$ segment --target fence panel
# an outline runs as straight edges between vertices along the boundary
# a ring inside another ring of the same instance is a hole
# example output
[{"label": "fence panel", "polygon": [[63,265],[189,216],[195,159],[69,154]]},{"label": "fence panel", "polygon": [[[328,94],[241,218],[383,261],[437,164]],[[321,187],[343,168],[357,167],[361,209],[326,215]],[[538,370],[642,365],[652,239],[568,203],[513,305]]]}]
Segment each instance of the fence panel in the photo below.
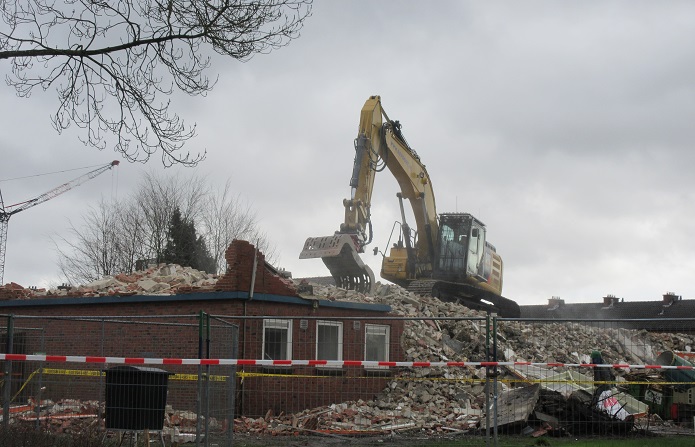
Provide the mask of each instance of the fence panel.
[{"label": "fence panel", "polygon": [[[12,414],[14,421],[52,428],[56,432],[72,431],[84,421],[98,424],[102,430],[137,431],[152,427],[135,425],[131,428],[121,425],[155,415],[150,407],[164,400],[166,407],[158,409],[164,417],[164,435],[175,442],[197,441],[208,437],[223,439],[225,445],[232,445],[232,433],[228,426],[233,417],[234,393],[227,388],[234,385],[235,369],[229,366],[209,366],[163,363],[162,359],[232,358],[236,356],[238,328],[232,324],[195,315],[148,317],[129,316],[117,317],[36,317],[12,316],[12,323],[1,330],[4,351],[19,355],[71,356],[57,361],[4,361],[2,366],[3,376],[3,414]],[[121,360],[127,357],[133,361],[126,365]],[[152,364],[148,359],[159,359],[159,364]],[[6,427],[10,420],[2,418]]]},{"label": "fence panel", "polygon": [[[687,358],[695,340],[691,328],[695,322],[686,319],[666,333],[643,329],[658,326],[657,320],[538,320],[504,319],[486,315],[463,318],[432,315],[424,318],[276,316],[257,317],[201,315],[146,317],[8,317],[0,341],[13,356],[2,356],[4,425],[21,424],[72,433],[96,427],[109,438],[131,431],[159,430],[167,443],[194,442],[198,445],[293,445],[300,436],[305,445],[323,445],[330,439],[364,445],[404,442],[413,445],[517,445],[522,439],[537,437],[626,437],[658,434],[693,433],[695,373]],[[148,425],[150,418],[163,426]]]},{"label": "fence panel", "polygon": [[695,374],[688,360],[694,339],[695,319],[672,320],[534,320],[498,319],[495,345],[501,361],[507,363],[500,379],[502,391],[498,405],[499,417],[497,426],[500,431],[518,431],[519,427],[532,427],[537,434],[584,436],[627,436],[648,431],[661,434],[693,433],[694,400],[688,398],[695,388]]}]

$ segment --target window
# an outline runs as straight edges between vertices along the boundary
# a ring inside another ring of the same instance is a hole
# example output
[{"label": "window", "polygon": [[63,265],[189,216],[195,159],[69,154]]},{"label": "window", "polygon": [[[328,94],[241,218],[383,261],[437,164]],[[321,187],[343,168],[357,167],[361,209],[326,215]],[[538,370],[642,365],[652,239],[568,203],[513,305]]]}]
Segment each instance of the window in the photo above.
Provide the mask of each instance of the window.
[{"label": "window", "polygon": [[342,360],[343,342],[343,327],[342,322],[326,321],[317,320],[316,337],[316,359],[323,360]]},{"label": "window", "polygon": [[458,271],[463,270],[465,255],[466,255],[467,237],[465,234],[460,234],[460,228],[455,228],[447,224],[442,224],[440,228],[441,237],[440,242],[438,264],[439,269],[447,271]]},{"label": "window", "polygon": [[275,319],[263,320],[263,359],[270,360],[286,360],[291,359],[292,351],[292,327],[291,320]]},{"label": "window", "polygon": [[479,272],[479,262],[481,258],[482,250],[482,246],[485,237],[484,228],[481,228],[478,224],[474,223],[471,232],[471,240],[468,248],[469,250],[467,264],[469,273],[475,275]]},{"label": "window", "polygon": [[389,349],[390,327],[386,325],[365,324],[365,361],[389,361]]}]

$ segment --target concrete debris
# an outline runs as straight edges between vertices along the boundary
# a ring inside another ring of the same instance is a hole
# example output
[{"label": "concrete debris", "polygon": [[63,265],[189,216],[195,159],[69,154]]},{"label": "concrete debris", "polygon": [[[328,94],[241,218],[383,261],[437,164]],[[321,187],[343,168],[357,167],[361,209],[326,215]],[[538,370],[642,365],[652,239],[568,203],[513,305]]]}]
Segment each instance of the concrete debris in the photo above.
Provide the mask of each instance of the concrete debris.
[{"label": "concrete debris", "polygon": [[409,430],[441,432],[445,430],[467,432],[479,424],[480,409],[470,411],[460,408],[453,412],[439,406],[443,401],[432,401],[426,405],[418,405],[406,403],[397,404],[389,400],[364,401],[359,400],[311,409],[298,413],[280,416],[273,418],[240,418],[235,421],[235,431],[252,434],[281,435],[301,434],[305,431],[321,434],[332,435],[380,434],[411,431]]},{"label": "concrete debris", "polygon": [[[523,429],[527,424],[530,416],[535,408],[539,398],[540,388],[540,384],[535,384],[517,388],[501,395],[498,402],[497,423],[499,429],[504,430],[509,428],[508,426],[516,424]],[[485,421],[482,426],[485,427]]]},{"label": "concrete debris", "polygon": [[179,293],[189,293],[193,291],[214,291],[218,276],[191,268],[173,264],[159,264],[142,271],[136,271],[129,275],[125,274],[120,274],[113,276],[107,276],[87,284],[76,287],[69,287],[63,286],[53,289],[40,289],[26,288],[14,283],[8,284],[2,288],[2,299],[32,299],[52,297],[88,297],[111,296],[152,295],[171,295]]},{"label": "concrete debris", "polygon": [[56,402],[49,400],[41,400],[40,405],[31,397],[26,405],[11,406],[10,409],[14,422],[35,424],[37,420],[49,430],[55,433],[76,433],[99,424],[98,415],[103,413],[103,405],[96,401],[81,401],[73,399],[66,399]]},{"label": "concrete debris", "polygon": [[[168,295],[220,291],[250,291],[251,281],[255,281],[253,289],[259,294],[264,293],[285,296],[298,296],[297,288],[286,271],[277,269],[265,261],[264,255],[248,242],[241,240],[233,240],[225,252],[227,268],[223,274],[214,275],[191,268],[173,264],[152,265],[145,270],[132,273],[107,276],[82,286],[74,287],[65,285],[49,290],[23,287],[13,282],[0,287],[0,300],[10,300],[40,298],[119,296],[144,295]],[[254,275],[254,271],[260,272]]]},{"label": "concrete debris", "polygon": [[[684,350],[695,343],[695,334],[658,333],[639,330],[591,326],[579,323],[532,323],[506,320],[498,325],[497,353],[499,361],[519,361],[556,363],[590,363],[589,354],[594,350],[600,350],[608,363],[654,364],[658,353],[667,350]],[[416,295],[396,285],[376,283],[374,294],[367,295],[330,286],[313,284],[314,294],[319,299],[389,304],[396,316],[426,318],[442,318],[461,317],[469,320],[408,320],[401,342],[409,361],[480,361],[486,359],[486,348],[485,313],[469,309],[457,303],[443,302],[436,298]],[[615,374],[619,375],[629,372],[624,370],[616,370]],[[555,372],[562,372],[566,368],[556,367]]]}]

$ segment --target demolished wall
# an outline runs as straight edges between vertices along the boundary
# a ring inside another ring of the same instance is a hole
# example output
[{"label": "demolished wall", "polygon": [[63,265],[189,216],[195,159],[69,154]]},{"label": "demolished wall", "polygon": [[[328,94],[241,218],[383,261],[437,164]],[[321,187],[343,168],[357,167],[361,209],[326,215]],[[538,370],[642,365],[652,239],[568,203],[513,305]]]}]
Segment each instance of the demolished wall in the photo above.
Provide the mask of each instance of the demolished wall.
[{"label": "demolished wall", "polygon": [[[0,287],[0,300],[31,299],[36,298],[69,297],[127,296],[138,295],[173,295],[197,292],[228,291],[251,291],[251,280],[255,273],[254,292],[284,296],[297,296],[297,291],[293,282],[277,274],[274,268],[266,263],[264,254],[247,241],[234,240],[225,253],[228,268],[224,274],[216,275],[173,264],[152,265],[145,270],[105,277],[84,285],[46,289],[25,288],[15,283],[10,283]],[[254,259],[256,266],[254,274]]]}]

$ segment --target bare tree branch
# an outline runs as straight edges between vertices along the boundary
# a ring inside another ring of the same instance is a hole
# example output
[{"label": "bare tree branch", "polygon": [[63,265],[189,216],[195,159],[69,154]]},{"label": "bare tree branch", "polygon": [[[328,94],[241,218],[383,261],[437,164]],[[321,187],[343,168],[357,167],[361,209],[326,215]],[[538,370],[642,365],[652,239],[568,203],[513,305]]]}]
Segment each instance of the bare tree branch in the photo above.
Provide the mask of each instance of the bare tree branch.
[{"label": "bare tree branch", "polygon": [[266,260],[270,263],[275,262],[275,248],[269,241],[265,233],[260,230],[257,215],[250,205],[244,201],[239,193],[234,194],[232,188],[230,179],[225,184],[224,189],[220,192],[207,195],[206,200],[201,212],[200,227],[208,248],[217,266],[218,271],[222,272],[226,270],[225,252],[234,239],[241,239],[249,241],[264,253]]},{"label": "bare tree branch", "polygon": [[13,86],[20,97],[28,97],[37,87],[43,90],[55,88],[58,94],[58,107],[52,118],[54,128],[60,133],[73,123],[85,131],[82,142],[100,149],[110,144],[130,161],[146,162],[157,150],[162,150],[162,162],[166,167],[175,164],[194,166],[205,157],[205,153],[191,154],[183,151],[184,144],[196,134],[195,125],[189,127],[179,115],[170,112],[167,97],[176,89],[191,95],[203,95],[212,90],[216,81],[211,81],[206,74],[211,62],[209,50],[245,62],[255,54],[266,53],[284,46],[299,36],[304,21],[311,13],[311,0],[213,0],[203,1],[171,0],[62,0],[0,0],[0,60],[11,60],[11,73],[6,77],[8,85]]},{"label": "bare tree branch", "polygon": [[102,200],[98,205],[89,208],[79,225],[72,224],[69,237],[55,237],[53,242],[59,255],[59,265],[61,273],[70,284],[76,285],[91,282],[104,276],[135,272],[137,260],[151,260],[158,264],[162,261],[169,234],[171,217],[175,209],[179,209],[182,219],[194,223],[215,261],[219,273],[226,270],[225,251],[233,239],[245,239],[257,246],[265,255],[268,262],[274,263],[275,249],[260,228],[257,215],[250,205],[244,202],[240,194],[234,192],[229,180],[222,190],[213,189],[206,180],[195,175],[186,177],[158,175],[147,173],[134,194],[125,200],[113,203]]}]

